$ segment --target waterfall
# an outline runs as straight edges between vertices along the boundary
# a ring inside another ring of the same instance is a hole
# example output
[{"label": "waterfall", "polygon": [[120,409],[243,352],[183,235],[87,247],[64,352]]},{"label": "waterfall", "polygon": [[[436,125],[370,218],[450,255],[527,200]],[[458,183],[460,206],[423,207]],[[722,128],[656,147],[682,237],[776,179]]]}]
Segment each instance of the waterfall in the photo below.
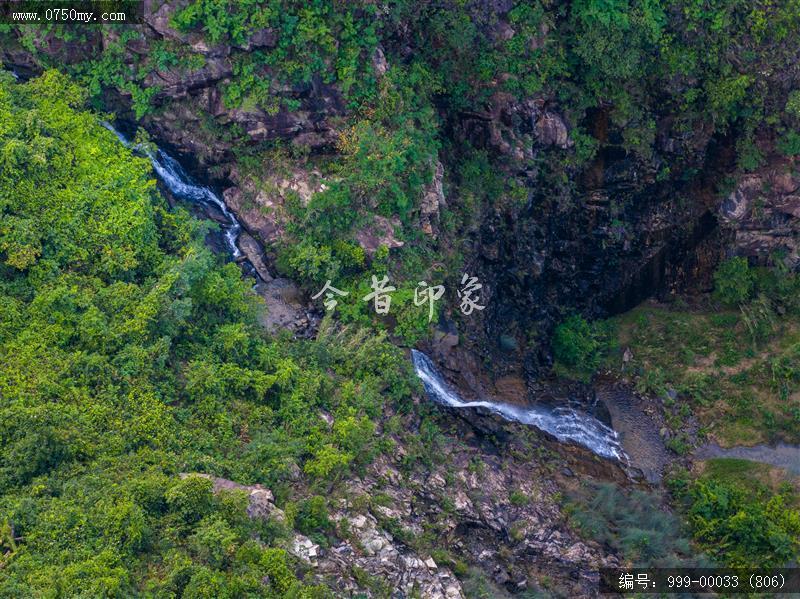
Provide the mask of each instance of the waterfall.
[{"label": "waterfall", "polygon": [[[233,258],[238,260],[243,254],[238,247],[237,242],[241,229],[241,225],[219,196],[209,188],[195,183],[176,160],[159,148],[154,152],[149,149],[136,147],[145,153],[150,160],[155,171],[161,181],[176,198],[208,206],[213,206],[223,214],[227,222],[221,225],[228,248]],[[109,123],[104,121],[102,125],[111,132],[127,147],[131,147],[132,143]]]},{"label": "waterfall", "polygon": [[525,407],[489,401],[464,401],[457,393],[442,377],[431,360],[423,353],[412,349],[412,359],[416,374],[420,379],[429,398],[439,404],[455,408],[484,408],[493,412],[508,420],[534,426],[548,433],[562,442],[573,442],[583,446],[602,457],[627,463],[628,459],[619,442],[618,435],[615,431],[592,416],[575,410],[569,407],[559,407],[533,406]]}]

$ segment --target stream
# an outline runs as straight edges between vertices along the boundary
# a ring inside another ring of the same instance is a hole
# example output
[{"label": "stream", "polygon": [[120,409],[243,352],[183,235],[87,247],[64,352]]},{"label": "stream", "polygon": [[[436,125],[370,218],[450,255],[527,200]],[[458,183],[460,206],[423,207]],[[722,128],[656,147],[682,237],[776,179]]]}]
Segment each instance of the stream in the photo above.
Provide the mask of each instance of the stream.
[{"label": "stream", "polygon": [[783,443],[779,443],[774,446],[763,445],[747,446],[740,446],[728,448],[723,448],[713,442],[698,448],[692,455],[693,458],[702,460],[714,458],[735,458],[758,462],[784,469],[794,474],[800,475],[800,446]]},{"label": "stream", "polygon": [[464,401],[458,394],[444,379],[428,356],[421,352],[412,349],[412,359],[416,374],[421,380],[428,397],[435,402],[452,408],[483,408],[499,415],[505,419],[533,426],[551,435],[562,442],[573,442],[587,448],[599,456],[627,464],[629,459],[622,447],[615,431],[592,416],[569,407],[534,405],[525,407],[492,401]]},{"label": "stream", "polygon": [[[444,380],[426,355],[416,350],[412,350],[414,367],[429,397],[437,403],[458,408],[472,408],[481,407],[498,414],[508,420],[534,426],[548,433],[562,442],[574,442],[587,448],[602,457],[623,462],[629,461],[615,431],[590,415],[565,407],[530,406],[525,408],[509,404],[487,401],[465,402]],[[217,209],[225,219],[221,224],[227,248],[234,260],[240,259],[243,255],[237,244],[242,227],[220,197],[208,187],[195,183],[178,161],[159,148],[153,151],[145,147],[137,148],[147,155],[161,183],[178,199],[198,204],[205,208]],[[103,121],[102,125],[112,132],[125,146],[132,147],[132,142],[109,123]]]},{"label": "stream", "polygon": [[[233,259],[238,261],[242,257],[242,253],[237,244],[238,238],[242,228],[236,217],[228,208],[220,196],[209,188],[195,183],[182,167],[178,161],[159,148],[154,151],[137,145],[135,148],[145,153],[150,160],[158,178],[175,198],[197,204],[207,210],[217,210],[222,214],[224,221],[220,223],[224,236],[226,246]],[[114,134],[127,147],[132,147],[133,143],[108,122],[102,122],[103,126]]]}]

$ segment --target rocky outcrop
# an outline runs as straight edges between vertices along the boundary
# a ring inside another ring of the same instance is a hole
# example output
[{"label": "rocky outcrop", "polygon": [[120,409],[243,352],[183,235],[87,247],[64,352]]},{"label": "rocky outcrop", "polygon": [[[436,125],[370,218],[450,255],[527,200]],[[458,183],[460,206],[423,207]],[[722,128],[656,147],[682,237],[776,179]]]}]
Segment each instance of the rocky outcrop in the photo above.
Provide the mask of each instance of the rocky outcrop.
[{"label": "rocky outcrop", "polygon": [[[565,149],[573,145],[574,142],[570,139],[567,127],[563,120],[556,112],[544,111],[538,117],[535,122],[535,133],[537,141],[545,146],[554,146]],[[534,113],[530,118],[535,118]]]},{"label": "rocky outcrop", "polygon": [[[471,416],[475,422],[445,412],[442,423],[453,433],[442,441],[434,465],[411,461],[406,435],[391,436],[396,448],[392,454],[379,456],[364,472],[343,482],[328,500],[329,516],[335,530],[325,547],[296,530],[284,541],[286,549],[307,567],[308,577],[329,586],[337,596],[383,597],[387,592],[433,599],[455,599],[465,597],[462,581],[466,564],[484,575],[496,587],[512,593],[541,590],[538,582],[546,578],[556,596],[592,596],[597,584],[596,568],[618,566],[619,560],[599,546],[582,539],[570,527],[559,503],[563,481],[554,473],[553,464],[559,464],[570,480],[592,476],[614,477],[613,465],[588,456],[583,450],[566,448],[539,435],[534,429],[506,422],[494,416]],[[246,485],[202,474],[213,481],[214,493],[233,488],[248,494],[248,516],[255,518],[270,518],[285,521],[285,514],[275,506],[271,492],[259,485]],[[411,431],[420,424],[411,416],[402,426]]]},{"label": "rocky outcrop", "polygon": [[429,235],[435,235],[434,231],[434,227],[438,222],[441,210],[446,208],[446,201],[443,188],[444,168],[441,161],[437,161],[434,170],[432,180],[423,193],[420,206],[420,223],[422,231]]},{"label": "rocky outcrop", "polygon": [[[338,511],[332,517],[339,527],[347,530],[349,538],[332,546],[323,552],[301,535],[295,538],[293,545],[294,554],[313,567],[316,577],[326,577],[339,594],[352,596],[363,591],[362,585],[348,574],[355,571],[366,573],[367,577],[375,580],[378,586],[402,593],[406,596],[418,596],[433,599],[463,599],[464,595],[459,581],[448,567],[439,565],[430,557],[421,556],[398,543],[389,532],[381,528],[377,519],[369,513],[353,515],[346,511]],[[376,596],[371,588],[367,596]]]},{"label": "rocky outcrop", "polygon": [[390,249],[404,246],[404,242],[397,238],[397,232],[402,227],[399,219],[395,217],[389,218],[378,215],[372,215],[370,223],[357,230],[355,234],[355,239],[364,250],[367,256],[373,256],[380,247],[386,247]]},{"label": "rocky outcrop", "polygon": [[784,253],[789,263],[795,265],[800,262],[800,164],[795,160],[786,159],[769,167],[741,177],[733,190],[720,204],[718,211],[724,227],[734,232],[732,252],[763,261],[776,252]]},{"label": "rocky outcrop", "polygon": [[242,175],[237,168],[233,166],[228,177],[235,185],[226,189],[223,194],[226,205],[234,212],[249,232],[257,238],[259,242],[267,246],[272,246],[283,237],[289,216],[286,211],[286,202],[297,199],[303,207],[307,205],[314,193],[322,191],[327,188],[319,170],[296,167],[288,169],[279,169],[269,172],[260,173],[258,177]]},{"label": "rocky outcrop", "polygon": [[248,498],[247,515],[251,518],[275,518],[282,521],[285,520],[285,514],[273,504],[274,498],[272,492],[258,484],[254,485],[243,485],[227,479],[212,476],[205,473],[182,473],[178,476],[183,479],[192,476],[205,478],[212,481],[213,484],[212,489],[213,493],[217,494],[224,491],[240,491],[246,494]]},{"label": "rocky outcrop", "polygon": [[497,153],[508,156],[517,161],[522,161],[533,158],[536,151],[543,148],[554,147],[565,149],[575,145],[569,136],[569,130],[563,117],[542,97],[530,98],[520,102],[507,92],[495,92],[491,97],[488,110],[484,113],[463,113],[459,124],[463,135],[475,145],[485,147]]},{"label": "rocky outcrop", "polygon": [[[189,4],[189,0],[145,0],[144,5],[144,24],[127,26],[124,39],[117,28],[88,27],[78,35],[62,39],[55,30],[44,30],[32,39],[37,52],[33,54],[22,42],[4,42],[0,48],[0,62],[24,74],[31,75],[51,65],[69,65],[110,54],[128,70],[145,74],[136,84],[147,90],[151,101],[158,109],[144,118],[143,124],[158,140],[194,153],[201,163],[218,163],[230,158],[231,143],[219,131],[237,126],[251,142],[283,140],[303,149],[330,147],[337,141],[336,120],[347,112],[339,88],[317,78],[305,84],[290,86],[273,84],[269,89],[270,105],[266,106],[249,97],[235,103],[225,103],[222,92],[234,73],[234,66],[242,54],[261,48],[274,48],[279,40],[278,32],[265,28],[250,31],[244,41],[210,44],[201,32],[180,32],[171,25],[171,18],[177,10]],[[166,66],[152,62],[152,47],[162,43],[171,44],[194,59],[191,66],[182,65]],[[111,108],[119,110],[122,104],[132,104],[132,91],[128,85],[109,90]],[[275,73],[263,65],[256,75],[267,81],[276,81]],[[382,68],[381,55],[376,54],[376,70]],[[126,98],[125,103],[114,100],[114,96]]]}]

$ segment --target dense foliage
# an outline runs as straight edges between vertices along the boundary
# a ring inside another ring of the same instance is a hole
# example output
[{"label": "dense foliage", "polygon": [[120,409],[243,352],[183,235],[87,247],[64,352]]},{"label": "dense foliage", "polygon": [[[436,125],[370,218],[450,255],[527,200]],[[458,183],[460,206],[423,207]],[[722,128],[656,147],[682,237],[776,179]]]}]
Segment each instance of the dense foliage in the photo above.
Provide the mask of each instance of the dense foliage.
[{"label": "dense foliage", "polygon": [[[326,504],[320,496],[307,508],[293,504],[304,486],[324,485],[368,461],[381,447],[373,432],[384,401],[408,397],[409,379],[398,351],[381,340],[353,331],[323,332],[318,341],[292,343],[266,337],[256,323],[259,306],[235,264],[222,265],[202,245],[202,227],[183,210],[170,211],[155,188],[148,161],[132,156],[92,113],[79,111],[86,94],[60,74],[50,72],[25,84],[14,84],[10,75],[0,75],[0,457],[0,596],[168,596],[197,597],[268,596],[320,597],[321,590],[305,586],[295,578],[295,566],[279,546],[295,515],[300,528],[314,529]],[[253,521],[244,515],[247,498],[235,493],[213,495],[207,478],[178,478],[180,472],[206,473],[285,490],[278,501],[286,510],[286,523]],[[319,412],[332,413],[336,424],[330,428]]]},{"label": "dense foliage", "polygon": [[743,460],[729,459],[718,459],[707,462],[704,474],[693,480],[679,474],[669,482],[674,492],[683,500],[690,528],[699,545],[715,557],[717,561],[731,567],[754,567],[784,566],[800,559],[800,496],[791,482],[782,480],[780,473],[771,473],[763,466]]}]

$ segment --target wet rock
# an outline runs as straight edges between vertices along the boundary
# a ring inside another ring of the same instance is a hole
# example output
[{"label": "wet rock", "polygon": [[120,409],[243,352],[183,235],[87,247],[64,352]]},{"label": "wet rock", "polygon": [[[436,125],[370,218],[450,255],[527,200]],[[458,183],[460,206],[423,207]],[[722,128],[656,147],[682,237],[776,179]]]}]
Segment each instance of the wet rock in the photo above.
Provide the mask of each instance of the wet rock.
[{"label": "wet rock", "polygon": [[516,339],[510,335],[504,334],[500,336],[498,340],[500,347],[503,351],[510,352],[516,351],[518,348],[518,343]]},{"label": "wet rock", "polygon": [[443,320],[435,329],[432,338],[432,349],[434,353],[441,355],[447,354],[450,350],[458,345],[459,339],[458,330],[454,322],[447,320]]}]

